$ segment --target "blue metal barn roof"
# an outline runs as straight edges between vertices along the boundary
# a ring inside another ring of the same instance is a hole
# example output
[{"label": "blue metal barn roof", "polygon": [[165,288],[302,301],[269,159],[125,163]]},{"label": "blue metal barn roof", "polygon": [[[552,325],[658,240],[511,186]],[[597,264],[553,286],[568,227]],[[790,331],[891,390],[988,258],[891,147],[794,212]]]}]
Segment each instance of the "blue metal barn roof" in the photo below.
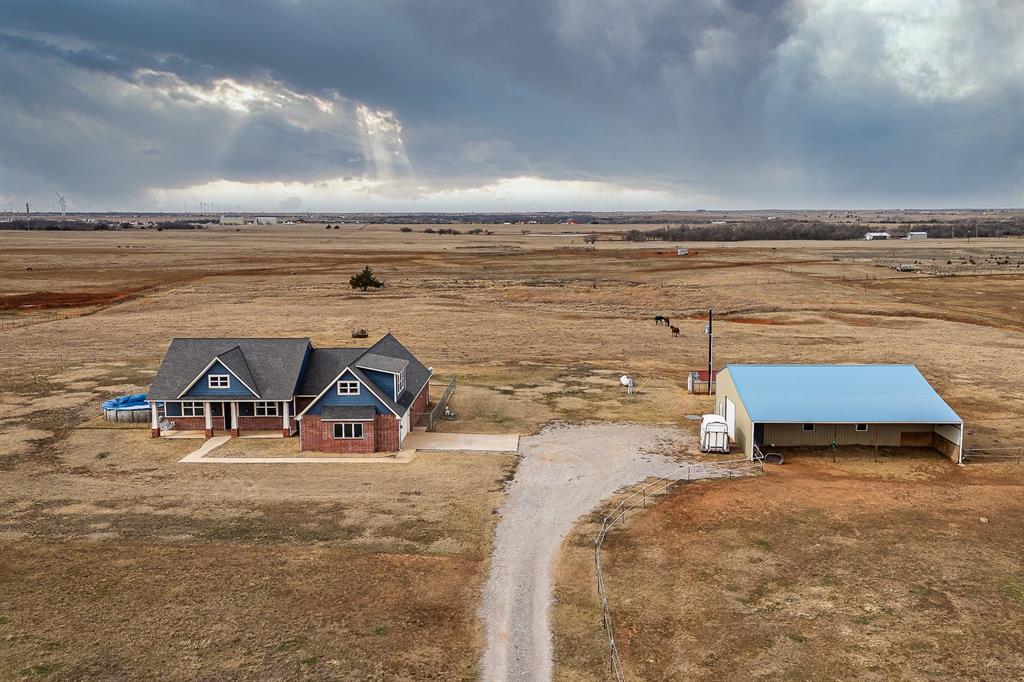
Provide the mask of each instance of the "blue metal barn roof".
[{"label": "blue metal barn roof", "polygon": [[914,365],[730,365],[726,368],[752,421],[764,423],[902,423],[959,424],[963,420],[942,400]]}]

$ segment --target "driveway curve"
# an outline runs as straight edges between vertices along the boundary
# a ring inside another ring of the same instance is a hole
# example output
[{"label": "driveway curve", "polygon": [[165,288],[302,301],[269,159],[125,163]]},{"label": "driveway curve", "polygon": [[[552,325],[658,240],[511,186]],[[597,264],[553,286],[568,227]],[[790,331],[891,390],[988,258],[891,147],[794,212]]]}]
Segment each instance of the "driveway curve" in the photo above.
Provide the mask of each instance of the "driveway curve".
[{"label": "driveway curve", "polygon": [[663,476],[679,470],[680,461],[667,456],[695,443],[694,439],[676,428],[623,423],[604,423],[583,425],[551,425],[537,435],[520,439],[521,460],[501,508],[489,579],[484,589],[480,615],[486,626],[486,649],[481,661],[481,679],[489,681],[516,680],[550,680],[552,672],[552,641],[549,626],[553,564],[560,546],[575,522],[619,489],[651,476]]}]

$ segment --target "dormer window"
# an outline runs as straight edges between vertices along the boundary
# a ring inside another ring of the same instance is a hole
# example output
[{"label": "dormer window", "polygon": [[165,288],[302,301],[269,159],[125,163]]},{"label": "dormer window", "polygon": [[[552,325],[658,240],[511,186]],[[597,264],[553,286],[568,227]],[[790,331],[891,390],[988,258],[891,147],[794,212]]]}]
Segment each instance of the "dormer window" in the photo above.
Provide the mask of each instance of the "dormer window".
[{"label": "dormer window", "polygon": [[404,369],[400,372],[399,372],[396,378],[397,384],[396,393],[399,397],[405,390],[406,386],[406,373]]},{"label": "dormer window", "polygon": [[208,387],[212,389],[227,389],[230,385],[229,375],[208,375]]},{"label": "dormer window", "polygon": [[337,395],[359,395],[360,391],[360,385],[358,381],[337,381]]}]

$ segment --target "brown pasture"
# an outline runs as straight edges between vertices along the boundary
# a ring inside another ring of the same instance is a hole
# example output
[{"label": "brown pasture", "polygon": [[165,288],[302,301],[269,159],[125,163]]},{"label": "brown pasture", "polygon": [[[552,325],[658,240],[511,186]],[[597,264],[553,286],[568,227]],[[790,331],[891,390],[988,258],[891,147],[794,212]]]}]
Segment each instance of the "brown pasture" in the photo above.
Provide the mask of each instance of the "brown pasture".
[{"label": "brown pasture", "polygon": [[[1024,240],[692,244],[690,257],[666,256],[676,245],[623,243],[605,225],[593,250],[580,237],[523,235],[519,226],[488,226],[494,235],[401,233],[398,225],[282,226],[188,230],[70,233],[0,232],[0,518],[0,637],[0,678],[49,674],[62,678],[154,678],[175,664],[175,677],[361,679],[473,678],[483,639],[474,613],[489,554],[495,510],[515,459],[439,453],[405,466],[191,467],[176,464],[191,444],[149,440],[144,429],[94,428],[100,402],[109,396],[144,390],[173,336],[310,336],[318,344],[354,345],[350,330],[365,327],[372,337],[391,331],[434,368],[439,382],[457,373],[456,420],[441,428],[529,433],[552,419],[673,422],[692,430],[684,415],[709,410],[709,398],[685,394],[686,373],[706,365],[703,314],[714,307],[718,362],[913,362],[966,420],[968,446],[1013,445],[1024,410],[1023,277],[992,254],[1024,258]],[[353,292],[347,278],[368,263],[388,285],[380,292]],[[934,274],[898,273],[887,266],[910,259],[934,264]],[[642,387],[635,399],[624,396],[616,377],[632,373]],[[941,520],[940,496],[924,496],[920,508]],[[652,321],[667,314],[683,331],[678,339]],[[588,637],[599,635],[592,612],[578,611]],[[853,484],[837,488],[837,502],[856,499]],[[965,529],[960,542],[991,550]],[[572,575],[578,589],[590,589],[586,571]],[[899,475],[891,485],[914,488],[916,479]],[[1020,471],[1008,467],[1005,479],[1020,482]],[[709,603],[726,587],[711,584]],[[665,542],[690,541],[667,531]],[[930,555],[941,572],[943,554]],[[998,495],[982,485],[973,493]]]}]

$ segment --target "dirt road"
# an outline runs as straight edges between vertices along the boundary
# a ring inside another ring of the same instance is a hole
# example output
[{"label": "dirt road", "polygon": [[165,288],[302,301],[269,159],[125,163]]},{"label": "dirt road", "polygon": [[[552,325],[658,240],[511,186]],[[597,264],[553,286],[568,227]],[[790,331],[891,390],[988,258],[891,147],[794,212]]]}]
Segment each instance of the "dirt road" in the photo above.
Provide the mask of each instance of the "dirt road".
[{"label": "dirt road", "polygon": [[633,424],[604,423],[581,426],[557,425],[545,428],[539,435],[520,439],[522,458],[500,512],[490,576],[484,590],[480,614],[486,625],[487,645],[481,664],[481,680],[550,680],[552,667],[552,648],[549,621],[553,562],[561,543],[576,520],[620,488],[653,475],[665,475],[678,469],[680,463],[669,456],[687,446],[688,437],[673,427],[656,427]]}]

